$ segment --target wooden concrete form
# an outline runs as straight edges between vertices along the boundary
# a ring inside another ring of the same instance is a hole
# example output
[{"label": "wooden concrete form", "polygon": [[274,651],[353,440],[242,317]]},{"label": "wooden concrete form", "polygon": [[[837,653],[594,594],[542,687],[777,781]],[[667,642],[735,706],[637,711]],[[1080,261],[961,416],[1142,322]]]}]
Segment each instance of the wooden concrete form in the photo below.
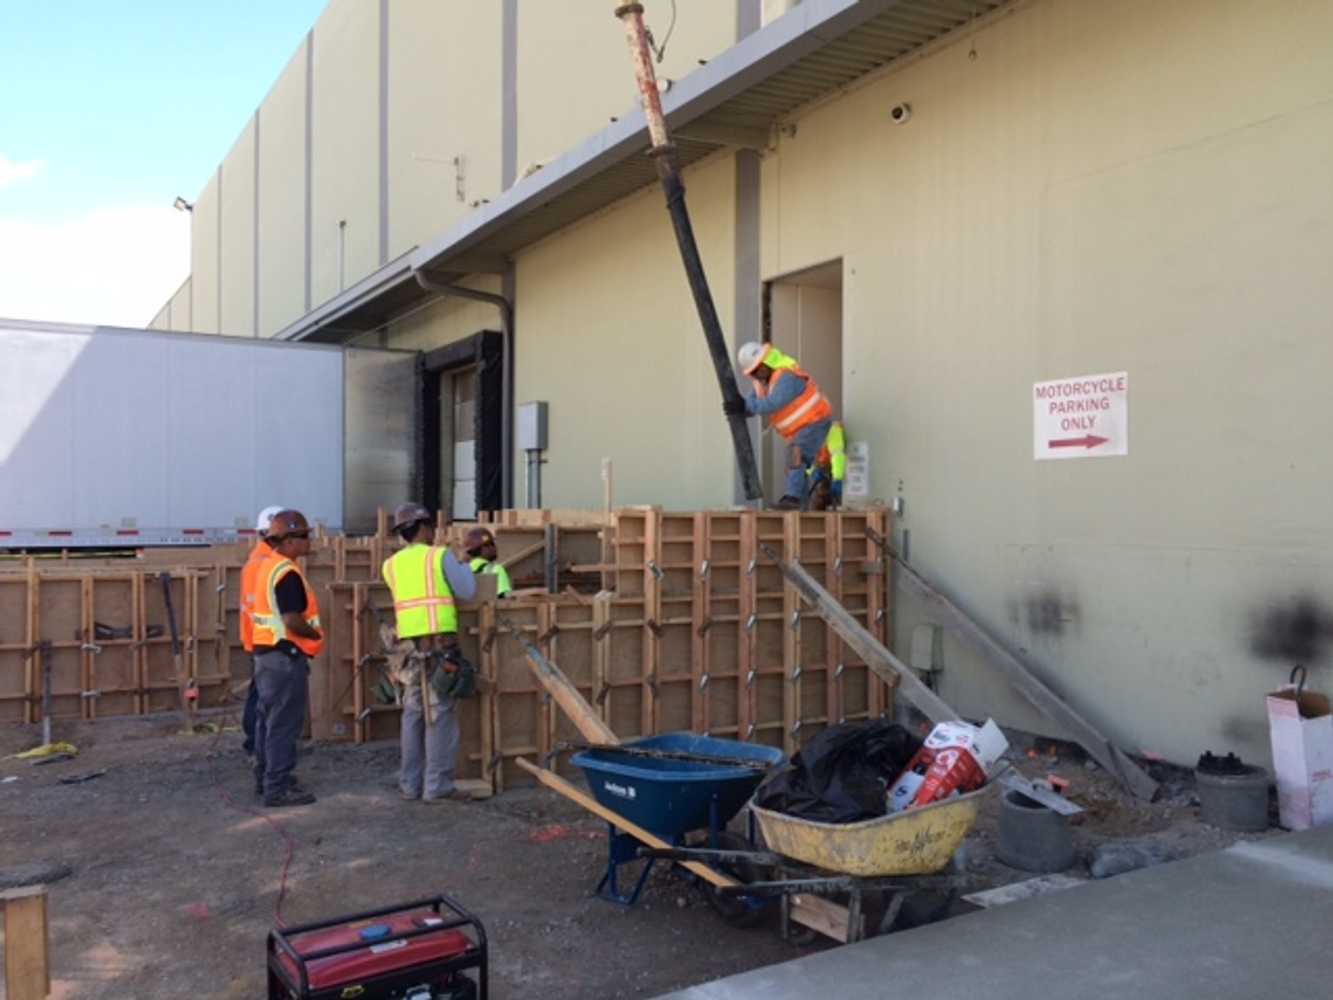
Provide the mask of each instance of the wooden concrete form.
[{"label": "wooden concrete form", "polygon": [[[531,673],[523,646],[501,627],[497,615],[560,668],[606,726],[622,740],[682,728],[795,750],[827,724],[879,716],[891,706],[891,691],[821,619],[802,608],[800,594],[759,551],[766,544],[801,562],[880,643],[887,640],[889,597],[883,564],[866,531],[887,532],[885,511],[823,513],[731,511],[666,512],[649,506],[602,511],[507,511],[483,514],[520,594],[513,598],[460,606],[460,641],[480,672],[480,693],[460,708],[464,749],[459,776],[496,784],[528,779],[512,762],[523,755],[556,767],[558,744],[580,736]],[[0,566],[0,721],[39,722],[43,655],[53,658],[53,716],[85,719],[175,710],[177,690],[159,572],[169,571],[189,674],[199,685],[201,709],[239,700],[252,668],[238,641],[239,579],[249,544],[147,553],[133,559],[29,559]],[[312,668],[310,733],[315,739],[368,741],[395,737],[399,708],[376,700],[386,661],[379,627],[394,620],[379,566],[393,548],[386,529],[367,538],[317,537],[304,569],[318,595],[327,631],[326,649]],[[436,525],[436,538],[460,548],[469,524]],[[98,623],[130,631],[124,638],[95,639]]]},{"label": "wooden concrete form", "polygon": [[44,1000],[50,993],[49,944],[49,929],[47,909],[47,891],[45,886],[38,885],[0,891],[0,913],[4,927],[4,961],[6,992],[10,1000]]}]

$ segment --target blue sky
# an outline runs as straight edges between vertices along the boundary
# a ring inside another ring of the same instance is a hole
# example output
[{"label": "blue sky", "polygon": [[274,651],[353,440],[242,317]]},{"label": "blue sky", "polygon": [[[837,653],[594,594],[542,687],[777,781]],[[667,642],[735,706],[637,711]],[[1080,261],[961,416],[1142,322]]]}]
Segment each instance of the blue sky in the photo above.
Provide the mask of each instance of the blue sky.
[{"label": "blue sky", "polygon": [[[43,301],[40,296],[60,289],[46,274],[60,262],[49,258],[62,242],[90,238],[97,249],[120,234],[132,259],[153,270],[142,296],[169,295],[189,269],[180,265],[180,219],[149,210],[169,207],[178,193],[193,201],[322,10],[326,0],[0,0],[4,26],[0,33],[0,217],[0,316],[129,323],[128,315],[100,317],[91,302]],[[173,253],[159,252],[147,240],[160,232]],[[142,307],[125,299],[107,307],[139,312]],[[135,321],[146,324],[156,306]],[[173,259],[176,271],[164,273]]]}]

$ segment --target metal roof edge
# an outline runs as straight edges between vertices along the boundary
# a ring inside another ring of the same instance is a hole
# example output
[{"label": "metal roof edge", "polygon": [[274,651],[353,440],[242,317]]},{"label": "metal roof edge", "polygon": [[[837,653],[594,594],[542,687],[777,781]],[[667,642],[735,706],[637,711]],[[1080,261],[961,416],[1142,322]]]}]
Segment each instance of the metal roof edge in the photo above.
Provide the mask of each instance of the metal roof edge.
[{"label": "metal roof edge", "polygon": [[[797,62],[802,57],[897,5],[902,0],[809,0],[734,45],[672,86],[663,97],[663,109],[670,127],[677,128],[694,121],[761,80]],[[449,255],[464,252],[509,223],[531,213],[608,166],[624,160],[647,146],[646,124],[641,107],[555,159],[446,231],[441,237],[417,248],[411,255],[412,270],[430,269]]]},{"label": "metal roof edge", "polygon": [[410,264],[411,251],[407,251],[382,266],[340,293],[281,329],[267,339],[282,340],[299,340],[337,318],[362,306],[390,287],[412,280],[413,269]]}]

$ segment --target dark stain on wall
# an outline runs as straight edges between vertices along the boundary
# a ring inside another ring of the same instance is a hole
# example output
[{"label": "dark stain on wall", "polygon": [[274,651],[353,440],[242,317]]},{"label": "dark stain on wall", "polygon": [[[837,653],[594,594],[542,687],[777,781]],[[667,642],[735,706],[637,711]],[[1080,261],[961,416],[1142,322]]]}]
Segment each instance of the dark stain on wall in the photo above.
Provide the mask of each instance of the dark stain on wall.
[{"label": "dark stain on wall", "polygon": [[1321,660],[1333,639],[1333,612],[1311,596],[1301,595],[1254,610],[1251,617],[1250,646],[1252,654],[1261,659],[1289,664],[1306,664]]},{"label": "dark stain on wall", "polygon": [[1024,613],[1027,627],[1033,634],[1061,636],[1068,627],[1079,620],[1080,610],[1077,602],[1053,590],[1044,590],[1031,595],[1025,600]]}]

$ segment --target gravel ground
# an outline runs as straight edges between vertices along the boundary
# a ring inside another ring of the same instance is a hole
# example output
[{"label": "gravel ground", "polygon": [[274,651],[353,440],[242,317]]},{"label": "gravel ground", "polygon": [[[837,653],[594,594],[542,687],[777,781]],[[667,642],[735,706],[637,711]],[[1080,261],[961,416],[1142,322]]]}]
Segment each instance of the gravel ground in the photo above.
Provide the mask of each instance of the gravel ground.
[{"label": "gravel ground", "polygon": [[[82,750],[75,760],[43,766],[0,759],[0,871],[41,862],[68,866],[73,872],[50,886],[50,910],[54,998],[191,996],[249,998],[264,996],[264,939],[274,921],[289,837],[293,848],[281,916],[298,923],[447,891],[480,915],[490,934],[493,997],[645,998],[796,956],[808,950],[780,941],[773,919],[759,928],[740,930],[721,922],[696,889],[669,871],[654,875],[639,905],[625,910],[591,895],[605,861],[604,825],[546,789],[516,788],[484,802],[428,805],[400,801],[392,781],[397,755],[394,746],[317,745],[302,759],[301,778],[320,798],[313,806],[266,812],[256,807],[237,732],[183,736],[169,717],[58,725],[56,739],[69,739]],[[1153,764],[1164,791],[1153,804],[1133,800],[1076,748],[1010,732],[1014,765],[1032,779],[1054,774],[1069,781],[1068,796],[1087,810],[1072,826],[1078,857],[1069,874],[1084,877],[1097,846],[1127,842],[1156,845],[1176,858],[1221,848],[1245,837],[1200,824],[1191,772]],[[1000,796],[991,796],[959,859],[981,888],[1033,877],[995,859]],[[38,743],[37,727],[0,727],[0,757]],[[949,912],[928,907],[907,918],[926,919],[967,907],[956,902]],[[58,779],[103,769],[105,775],[76,785]]]}]

